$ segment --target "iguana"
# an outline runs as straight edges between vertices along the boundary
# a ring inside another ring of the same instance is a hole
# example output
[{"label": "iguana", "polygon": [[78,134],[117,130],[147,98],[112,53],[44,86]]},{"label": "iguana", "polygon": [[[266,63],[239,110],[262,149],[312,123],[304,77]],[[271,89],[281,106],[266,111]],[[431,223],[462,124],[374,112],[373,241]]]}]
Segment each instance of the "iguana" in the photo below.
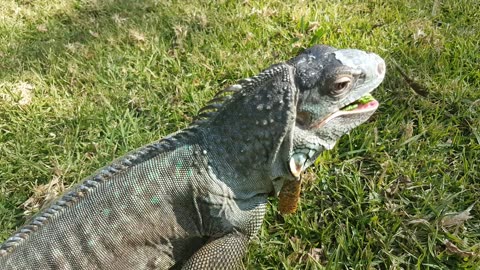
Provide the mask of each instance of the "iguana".
[{"label": "iguana", "polygon": [[294,193],[294,198],[283,206],[285,212],[294,211],[300,175],[310,166],[324,149],[331,149],[339,137],[368,119],[380,104],[368,94],[382,82],[386,70],[384,61],[378,55],[354,49],[340,49],[317,45],[287,61],[273,65],[257,75],[240,81],[218,93],[199,113],[198,118],[186,128],[125,155],[97,172],[61,197],[26,224],[0,246],[0,269],[234,269],[242,267],[242,259],[250,239],[257,233],[263,221],[268,196],[283,193],[286,201]]}]

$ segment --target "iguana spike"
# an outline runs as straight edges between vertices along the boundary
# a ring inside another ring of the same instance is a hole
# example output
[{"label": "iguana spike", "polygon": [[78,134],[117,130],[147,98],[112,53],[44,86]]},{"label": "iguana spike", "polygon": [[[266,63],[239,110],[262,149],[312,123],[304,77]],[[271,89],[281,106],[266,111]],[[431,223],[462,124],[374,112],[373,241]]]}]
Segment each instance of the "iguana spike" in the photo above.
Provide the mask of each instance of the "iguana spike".
[{"label": "iguana spike", "polygon": [[218,96],[220,97],[216,97],[208,101],[208,104],[218,103],[222,103],[232,98],[231,96]]},{"label": "iguana spike", "polygon": [[213,116],[217,113],[215,112],[204,112],[199,114],[198,114],[196,118],[196,119],[203,118],[208,118]]},{"label": "iguana spike", "polygon": [[212,112],[216,111],[223,106],[221,105],[223,104],[213,103],[211,104],[210,104],[206,106],[205,106],[199,110],[198,114],[201,114],[208,111],[212,111]]},{"label": "iguana spike", "polygon": [[228,87],[225,89],[223,90],[226,91],[235,92],[241,90],[242,88],[243,87],[239,84],[235,84],[233,85],[232,85]]},{"label": "iguana spike", "polygon": [[244,78],[246,79],[242,79],[238,81],[240,85],[241,84],[248,84],[253,82],[254,81],[250,78]]},{"label": "iguana spike", "polygon": [[223,94],[228,93],[234,93],[239,91],[243,88],[242,85],[238,84],[234,84],[218,92],[214,97],[214,98],[221,97]]}]

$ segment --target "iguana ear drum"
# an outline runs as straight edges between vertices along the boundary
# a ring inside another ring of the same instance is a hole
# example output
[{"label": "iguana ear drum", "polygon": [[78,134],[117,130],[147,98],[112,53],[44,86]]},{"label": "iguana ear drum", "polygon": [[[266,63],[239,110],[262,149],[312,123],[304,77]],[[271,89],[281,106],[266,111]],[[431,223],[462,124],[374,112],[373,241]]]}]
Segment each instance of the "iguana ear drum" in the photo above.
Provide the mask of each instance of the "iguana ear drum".
[{"label": "iguana ear drum", "polygon": [[289,165],[290,171],[294,177],[299,178],[301,174],[305,169],[305,163],[307,160],[307,155],[303,153],[296,153],[290,158]]},{"label": "iguana ear drum", "polygon": [[298,203],[300,198],[301,180],[293,181],[289,181],[285,182],[279,194],[279,210],[281,214],[290,214],[296,212],[298,207]]}]

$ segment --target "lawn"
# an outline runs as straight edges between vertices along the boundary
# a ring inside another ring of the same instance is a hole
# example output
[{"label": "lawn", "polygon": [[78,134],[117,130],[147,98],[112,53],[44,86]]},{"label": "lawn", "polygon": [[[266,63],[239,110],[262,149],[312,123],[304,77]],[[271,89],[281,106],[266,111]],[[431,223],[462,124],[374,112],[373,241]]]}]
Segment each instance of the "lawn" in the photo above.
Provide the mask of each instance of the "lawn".
[{"label": "lawn", "polygon": [[476,0],[394,1],[218,1],[214,4],[206,1],[102,0],[2,0],[0,13],[0,242],[6,238],[46,201],[122,154],[187,126],[200,108],[218,91],[240,79],[254,75],[272,64],[289,59],[305,48],[317,44],[357,48],[375,52],[386,59],[388,72],[384,82],[374,95],[382,104],[371,120],[344,137],[333,150],[325,153],[305,176],[300,207],[296,214],[281,217],[276,208],[277,202],[273,199],[259,237],[251,245],[245,262],[249,269],[480,269],[480,48],[480,6]]}]

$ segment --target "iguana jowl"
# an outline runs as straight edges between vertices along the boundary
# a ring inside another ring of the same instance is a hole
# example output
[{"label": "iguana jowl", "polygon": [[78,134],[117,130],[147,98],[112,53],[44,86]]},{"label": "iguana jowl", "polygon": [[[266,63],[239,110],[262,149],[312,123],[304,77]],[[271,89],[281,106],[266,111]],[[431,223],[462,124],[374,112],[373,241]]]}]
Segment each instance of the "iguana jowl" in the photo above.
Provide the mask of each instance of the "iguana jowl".
[{"label": "iguana jowl", "polygon": [[0,246],[0,269],[233,269],[241,266],[248,242],[255,235],[262,223],[268,196],[279,193],[282,187],[298,181],[300,175],[318,156],[324,149],[331,149],[339,137],[368,119],[378,106],[378,102],[365,96],[380,84],[385,74],[385,62],[375,54],[353,49],[340,50],[326,46],[314,46],[289,61],[273,65],[256,76],[243,80],[219,93],[200,111],[198,119],[188,127],[164,138],[130,153],[102,169],[63,196],[21,228]]}]

